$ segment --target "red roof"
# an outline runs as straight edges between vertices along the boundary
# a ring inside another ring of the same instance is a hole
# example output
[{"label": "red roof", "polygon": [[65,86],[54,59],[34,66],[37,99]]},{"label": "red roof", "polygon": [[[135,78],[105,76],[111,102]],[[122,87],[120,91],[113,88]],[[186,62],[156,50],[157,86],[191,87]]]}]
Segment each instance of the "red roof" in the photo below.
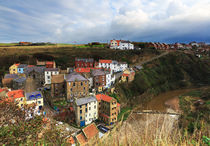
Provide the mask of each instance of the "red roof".
[{"label": "red roof", "polygon": [[99,63],[112,63],[112,60],[99,60]]},{"label": "red roof", "polygon": [[100,116],[104,117],[108,119],[110,117],[108,115],[101,113],[100,112]]},{"label": "red roof", "polygon": [[75,142],[72,136],[67,139],[67,143],[74,144],[75,144]]},{"label": "red roof", "polygon": [[112,41],[116,41],[117,42],[117,46],[119,46],[119,45],[121,41],[122,40],[111,40],[111,42],[112,44]]},{"label": "red roof", "polygon": [[47,60],[46,65],[53,65],[55,63],[52,61],[48,61]]},{"label": "red roof", "polygon": [[14,64],[17,66],[21,65],[20,64],[19,62],[18,64]]},{"label": "red roof", "polygon": [[107,95],[102,94],[98,94],[97,93],[96,98],[98,101],[104,100],[102,101],[110,102],[113,98]]},{"label": "red roof", "polygon": [[7,94],[7,96],[15,99],[18,98],[24,97],[24,91],[22,90],[12,90],[14,91],[9,91]]},{"label": "red roof", "polygon": [[0,93],[7,90],[8,89],[4,89],[0,88]]},{"label": "red roof", "polygon": [[92,70],[100,69],[102,68],[77,68],[74,70],[78,73],[88,73]]},{"label": "red roof", "polygon": [[128,77],[129,75],[130,74],[126,74],[124,72],[122,76],[124,76]]},{"label": "red roof", "polygon": [[96,123],[93,123],[89,125],[82,130],[87,138],[89,140],[97,135],[98,135],[99,132],[95,124]]},{"label": "red roof", "polygon": [[76,138],[79,143],[80,145],[81,143],[81,145],[86,143],[87,141],[85,138],[84,134],[82,132],[76,136]]},{"label": "red roof", "polygon": [[28,67],[34,67],[34,65],[28,65]]}]

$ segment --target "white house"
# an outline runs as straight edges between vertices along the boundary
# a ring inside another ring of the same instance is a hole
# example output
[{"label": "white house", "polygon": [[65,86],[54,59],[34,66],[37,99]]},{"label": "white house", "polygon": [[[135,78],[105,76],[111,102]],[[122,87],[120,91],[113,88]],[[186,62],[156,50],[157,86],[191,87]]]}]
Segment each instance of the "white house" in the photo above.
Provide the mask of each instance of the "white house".
[{"label": "white house", "polygon": [[118,62],[114,60],[99,60],[99,68],[102,68],[111,69],[111,74],[114,74],[112,73],[123,71],[127,68],[128,68],[128,64],[124,62]]},{"label": "white house", "polygon": [[134,49],[134,45],[129,41],[119,40],[111,40],[110,43],[110,48],[113,49],[128,50],[133,50]]},{"label": "white house", "polygon": [[58,75],[59,73],[59,69],[57,68],[46,68],[45,71],[45,85],[47,85],[51,84],[51,81],[52,75]]},{"label": "white house", "polygon": [[107,71],[105,72],[106,74],[106,84],[105,88],[110,88],[115,82],[115,76],[110,72],[112,71]]},{"label": "white house", "polygon": [[76,99],[75,102],[74,106],[76,117],[76,121],[79,126],[82,127],[89,124],[97,119],[98,119],[98,102],[95,96],[89,96],[91,97],[80,98]]}]

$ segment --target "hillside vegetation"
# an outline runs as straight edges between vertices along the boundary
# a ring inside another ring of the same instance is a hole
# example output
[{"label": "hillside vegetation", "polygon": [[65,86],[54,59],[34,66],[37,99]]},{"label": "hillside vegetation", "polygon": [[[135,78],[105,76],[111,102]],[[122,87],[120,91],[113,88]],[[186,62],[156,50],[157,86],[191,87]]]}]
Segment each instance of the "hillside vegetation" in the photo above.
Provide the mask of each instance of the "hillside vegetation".
[{"label": "hillside vegetation", "polygon": [[[126,83],[118,84],[116,88],[117,93],[120,98],[120,100],[126,102],[126,101],[130,104],[138,104],[142,101],[144,96],[138,96],[147,93],[151,95],[156,95],[162,92],[165,92],[170,90],[182,88],[187,87],[197,86],[208,85],[210,84],[210,78],[208,78],[210,75],[210,62],[202,60],[192,55],[179,52],[173,52],[144,65],[144,69],[137,73],[134,81],[128,84]],[[144,99],[148,100],[148,97]],[[139,100],[139,102],[136,101]]]}]

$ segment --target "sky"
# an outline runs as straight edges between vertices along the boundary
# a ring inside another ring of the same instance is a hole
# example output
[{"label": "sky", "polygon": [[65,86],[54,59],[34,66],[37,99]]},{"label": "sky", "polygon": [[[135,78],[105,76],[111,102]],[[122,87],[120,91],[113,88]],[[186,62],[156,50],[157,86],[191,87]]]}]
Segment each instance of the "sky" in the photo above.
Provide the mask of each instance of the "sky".
[{"label": "sky", "polygon": [[210,0],[0,0],[0,42],[17,42],[21,41],[40,42],[67,43],[76,43],[101,42],[107,42],[112,39],[121,39],[142,42],[162,42],[169,43],[198,41],[210,42]]}]

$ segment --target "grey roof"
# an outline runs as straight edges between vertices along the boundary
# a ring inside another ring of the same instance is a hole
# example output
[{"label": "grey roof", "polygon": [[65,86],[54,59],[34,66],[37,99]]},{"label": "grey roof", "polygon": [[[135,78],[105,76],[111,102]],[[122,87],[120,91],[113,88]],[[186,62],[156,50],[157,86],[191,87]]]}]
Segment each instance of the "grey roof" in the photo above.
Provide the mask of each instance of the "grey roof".
[{"label": "grey roof", "polygon": [[101,70],[93,70],[92,73],[93,76],[96,76],[105,75],[105,72]]},{"label": "grey roof", "polygon": [[17,67],[19,68],[23,68],[27,67],[27,64],[21,64]]},{"label": "grey roof", "polygon": [[25,82],[26,80],[26,78],[24,77],[20,77],[13,80],[15,82],[22,83],[20,82]]},{"label": "grey roof", "polygon": [[40,91],[37,91],[33,92],[24,94],[26,95],[26,99],[29,100],[39,99],[42,98],[42,95]]},{"label": "grey roof", "polygon": [[40,67],[35,66],[31,67],[27,67],[24,72],[26,74],[28,74],[33,71],[40,73],[44,73],[45,67]]},{"label": "grey roof", "polygon": [[92,96],[83,98],[76,99],[76,101],[75,102],[77,106],[83,105],[89,103],[90,102],[97,101],[96,97]]},{"label": "grey roof", "polygon": [[80,74],[75,72],[65,75],[65,77],[66,81],[70,82],[74,81],[72,82],[77,81],[87,81],[87,79]]},{"label": "grey roof", "polygon": [[79,61],[90,62],[94,62],[94,59],[92,58],[75,58],[75,61]]},{"label": "grey roof", "polygon": [[46,68],[45,71],[59,71],[59,69],[57,68]]},{"label": "grey roof", "polygon": [[18,75],[16,74],[5,74],[4,79],[13,78],[13,79],[18,78]]}]

